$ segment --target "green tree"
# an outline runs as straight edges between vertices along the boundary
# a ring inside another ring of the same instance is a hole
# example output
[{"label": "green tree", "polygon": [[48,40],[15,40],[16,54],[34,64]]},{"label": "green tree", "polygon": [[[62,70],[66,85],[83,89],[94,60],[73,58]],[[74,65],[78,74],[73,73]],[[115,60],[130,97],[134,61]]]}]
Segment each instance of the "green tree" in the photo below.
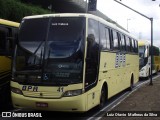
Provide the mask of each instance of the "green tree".
[{"label": "green tree", "polygon": [[22,3],[20,0],[0,0],[0,9],[1,7],[0,14],[0,18],[9,20],[19,22],[21,21],[23,17],[32,15],[47,14],[51,12],[48,10],[43,9],[39,6],[37,6],[29,4]]}]

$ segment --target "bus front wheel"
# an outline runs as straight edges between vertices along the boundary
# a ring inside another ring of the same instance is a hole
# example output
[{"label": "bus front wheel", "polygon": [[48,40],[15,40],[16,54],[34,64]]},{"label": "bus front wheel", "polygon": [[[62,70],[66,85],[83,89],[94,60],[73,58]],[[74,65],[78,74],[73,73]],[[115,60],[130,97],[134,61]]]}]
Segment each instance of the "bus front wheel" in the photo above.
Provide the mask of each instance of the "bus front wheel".
[{"label": "bus front wheel", "polygon": [[133,75],[132,75],[130,83],[129,91],[132,91],[134,87],[134,79]]},{"label": "bus front wheel", "polygon": [[102,109],[104,107],[106,100],[106,90],[104,86],[103,86],[101,90],[100,103],[98,107],[100,109]]}]

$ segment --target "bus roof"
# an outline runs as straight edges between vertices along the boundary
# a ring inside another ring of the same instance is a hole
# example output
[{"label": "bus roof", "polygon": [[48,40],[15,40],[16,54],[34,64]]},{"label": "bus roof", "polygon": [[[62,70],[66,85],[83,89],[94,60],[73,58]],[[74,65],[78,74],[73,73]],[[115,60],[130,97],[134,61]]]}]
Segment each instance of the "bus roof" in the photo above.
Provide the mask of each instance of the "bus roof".
[{"label": "bus roof", "polygon": [[[149,40],[139,40],[138,42],[138,46],[150,45],[151,47],[151,44]],[[159,46],[155,45],[152,46],[159,49],[160,49]]]},{"label": "bus roof", "polygon": [[0,19],[0,24],[9,26],[18,27],[19,27],[19,23],[15,22],[2,19]]},{"label": "bus roof", "polygon": [[78,17],[82,16],[80,17],[84,16],[82,17],[92,18],[96,20],[100,21],[105,24],[109,26],[107,27],[110,27],[119,31],[135,39],[137,39],[133,36],[128,32],[127,32],[124,30],[120,28],[114,24],[107,21],[102,18],[99,17],[92,14],[78,13],[61,13],[59,14],[51,14],[37,15],[24,17],[23,19],[29,19],[40,18],[55,17]]},{"label": "bus roof", "polygon": [[138,46],[150,45],[150,42],[147,40],[139,40],[138,42]]}]

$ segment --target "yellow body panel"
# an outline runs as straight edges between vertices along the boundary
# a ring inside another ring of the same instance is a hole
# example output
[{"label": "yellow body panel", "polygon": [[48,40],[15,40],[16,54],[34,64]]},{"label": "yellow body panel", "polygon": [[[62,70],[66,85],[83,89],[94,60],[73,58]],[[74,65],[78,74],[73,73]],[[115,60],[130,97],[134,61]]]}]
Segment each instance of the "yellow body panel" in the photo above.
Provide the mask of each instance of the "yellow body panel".
[{"label": "yellow body panel", "polygon": [[11,69],[11,58],[4,56],[0,56],[0,73],[3,72],[12,70]]},{"label": "yellow body panel", "polygon": [[[99,94],[100,92],[96,90],[97,88],[96,86],[95,88],[91,90],[86,93],[76,96],[69,97],[51,98],[36,98],[36,96],[29,97],[22,95],[21,95],[11,92],[12,102],[14,107],[17,108],[30,108],[39,110],[56,111],[67,111],[82,112],[86,111],[99,104]],[[81,88],[82,84],[77,84],[79,85],[74,84],[76,85],[70,85],[66,87],[64,87],[65,91],[68,90],[73,89],[73,90]],[[48,107],[44,108],[40,107],[36,107],[36,102],[47,103],[48,105]],[[56,87],[42,87],[41,86],[39,87],[40,91],[42,90],[46,90],[47,88],[47,91],[53,90],[57,90]],[[15,82],[11,81],[11,86],[17,88],[21,89],[21,85]],[[96,97],[93,99],[92,100],[92,95],[94,91],[96,91],[94,96]],[[53,92],[54,94],[54,91]]]},{"label": "yellow body panel", "polygon": [[154,62],[153,60],[155,71],[156,69],[156,72],[160,70],[160,56],[153,56],[153,58]]},{"label": "yellow body panel", "polygon": [[15,27],[19,27],[19,23],[6,20],[2,19],[0,19],[0,24],[10,26]]},{"label": "yellow body panel", "polygon": [[[23,95],[16,94],[12,92],[11,94],[12,98],[12,101],[15,108],[29,108],[41,110],[52,111],[66,111],[70,112],[68,111],[82,112],[86,110],[85,107],[85,97],[86,99],[85,95],[81,95],[73,97],[69,97],[58,99],[51,99],[35,98],[30,98],[22,96]],[[36,102],[47,103],[48,105],[48,107],[36,107]]]},{"label": "yellow body panel", "polygon": [[[138,59],[139,59],[138,55],[134,55],[126,54],[126,62],[124,63],[119,63],[119,67],[115,68],[115,64],[116,53],[104,52],[102,52],[101,55],[100,68],[99,79],[108,84],[108,98],[109,98],[123,90],[129,87],[130,87],[131,77],[133,73],[134,81],[134,83],[138,82],[138,81],[139,75],[138,77],[139,71],[139,64]],[[106,67],[103,66],[106,64]]]}]

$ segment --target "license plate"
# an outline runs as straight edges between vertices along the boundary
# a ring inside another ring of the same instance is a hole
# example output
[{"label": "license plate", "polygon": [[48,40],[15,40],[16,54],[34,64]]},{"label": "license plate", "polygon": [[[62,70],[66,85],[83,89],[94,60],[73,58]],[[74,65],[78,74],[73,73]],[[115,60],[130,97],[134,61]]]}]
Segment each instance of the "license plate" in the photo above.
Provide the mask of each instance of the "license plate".
[{"label": "license plate", "polygon": [[36,107],[48,107],[48,103],[38,102],[36,102]]}]

